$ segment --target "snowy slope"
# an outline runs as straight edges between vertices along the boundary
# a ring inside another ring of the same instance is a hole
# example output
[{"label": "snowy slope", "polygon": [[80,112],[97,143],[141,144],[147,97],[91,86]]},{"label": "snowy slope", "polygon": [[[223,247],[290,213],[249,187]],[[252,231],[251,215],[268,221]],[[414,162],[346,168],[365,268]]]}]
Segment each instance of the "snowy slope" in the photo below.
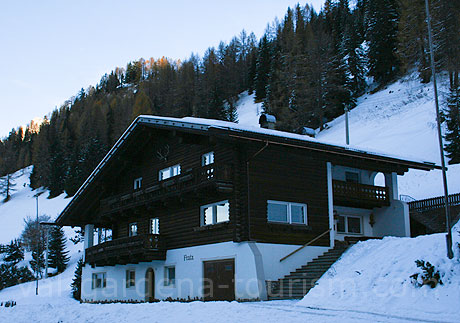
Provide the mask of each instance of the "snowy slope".
[{"label": "snowy slope", "polygon": [[13,178],[17,178],[12,182],[16,184],[11,198],[8,202],[3,203],[4,196],[0,196],[0,220],[2,224],[0,227],[0,244],[4,244],[8,243],[13,239],[19,237],[24,227],[24,219],[28,217],[36,218],[37,204],[35,196],[38,193],[42,193],[38,199],[38,205],[39,215],[49,215],[53,221],[64,208],[71,199],[65,199],[65,193],[53,199],[48,199],[49,192],[42,190],[32,190],[29,185],[30,183],[29,177],[32,170],[32,165],[14,173]]},{"label": "snowy slope", "polygon": [[254,103],[254,94],[251,95],[250,96],[247,91],[241,93],[237,104],[238,124],[245,126],[259,126],[259,117],[263,110],[262,103]]},{"label": "snowy slope", "polygon": [[[457,244],[460,240],[460,223],[453,228],[454,235],[455,257],[450,261],[446,256],[445,234],[437,234],[408,238],[387,237],[381,240],[372,240],[358,243],[345,253],[318,282],[316,286],[296,305],[311,307],[317,307],[340,310],[353,308],[357,312],[385,313],[401,317],[417,317],[422,320],[445,321],[457,321],[460,314],[460,250]],[[419,259],[428,261],[439,270],[444,284],[433,289],[427,286],[418,289],[412,285],[409,277],[413,274],[421,272],[414,263]]]},{"label": "snowy slope", "polygon": [[[360,97],[355,108],[349,113],[350,135],[350,143],[361,147],[381,150],[404,156],[411,156],[440,163],[440,158],[432,84],[421,84],[419,80],[413,76],[408,76],[376,93]],[[441,171],[434,171],[428,172],[412,170],[407,174],[399,177],[399,193],[419,199],[443,195]],[[329,128],[319,133],[318,139],[345,144],[345,126],[344,115],[329,123]],[[450,193],[460,193],[460,165],[448,166],[448,181]],[[439,83],[440,102],[443,103],[447,92],[447,78],[442,76]]]}]

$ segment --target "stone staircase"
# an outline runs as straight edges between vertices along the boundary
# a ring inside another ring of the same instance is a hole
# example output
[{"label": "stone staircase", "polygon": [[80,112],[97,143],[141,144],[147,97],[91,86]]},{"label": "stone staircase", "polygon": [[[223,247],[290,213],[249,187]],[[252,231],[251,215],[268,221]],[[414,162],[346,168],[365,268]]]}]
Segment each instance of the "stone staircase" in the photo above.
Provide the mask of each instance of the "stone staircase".
[{"label": "stone staircase", "polygon": [[317,281],[342,255],[350,246],[362,239],[359,238],[351,238],[344,241],[335,241],[335,247],[331,249],[299,268],[295,271],[276,281],[267,282],[268,296],[269,300],[296,299],[302,298],[308,293],[310,289],[314,287]]}]

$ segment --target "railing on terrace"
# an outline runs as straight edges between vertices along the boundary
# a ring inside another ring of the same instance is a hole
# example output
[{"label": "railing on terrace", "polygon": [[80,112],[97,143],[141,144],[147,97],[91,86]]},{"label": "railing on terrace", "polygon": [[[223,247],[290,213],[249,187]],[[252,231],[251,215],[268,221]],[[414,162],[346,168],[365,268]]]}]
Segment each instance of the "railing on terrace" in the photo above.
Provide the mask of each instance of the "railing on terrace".
[{"label": "railing on terrace", "polygon": [[137,203],[141,203],[146,200],[151,200],[157,197],[163,197],[169,194],[208,185],[210,183],[223,183],[222,188],[231,188],[232,173],[232,169],[229,165],[213,164],[208,165],[191,169],[183,173],[165,180],[160,181],[153,185],[144,189],[137,190],[133,192],[120,194],[101,200],[101,208],[103,212],[113,209],[125,206],[130,206]]},{"label": "railing on terrace", "polygon": [[[443,195],[439,197],[431,198],[427,199],[419,200],[411,202],[408,203],[410,212],[411,211],[422,211],[439,208],[443,208],[445,204],[445,200]],[[456,193],[458,194],[452,194],[448,196],[448,202],[449,206],[455,206],[460,205],[460,193]]]},{"label": "railing on terrace", "polygon": [[345,204],[352,204],[359,207],[361,203],[365,207],[380,206],[389,205],[389,194],[388,187],[382,187],[362,184],[342,181],[338,180],[333,180],[333,190],[334,202],[342,202]]}]

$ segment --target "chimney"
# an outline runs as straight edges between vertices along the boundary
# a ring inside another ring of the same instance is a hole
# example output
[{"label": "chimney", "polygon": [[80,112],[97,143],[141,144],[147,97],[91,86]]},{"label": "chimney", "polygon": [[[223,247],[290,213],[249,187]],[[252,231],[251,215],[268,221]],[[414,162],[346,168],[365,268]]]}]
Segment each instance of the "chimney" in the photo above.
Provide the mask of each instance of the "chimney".
[{"label": "chimney", "polygon": [[316,133],[315,129],[310,128],[306,127],[301,127],[298,131],[299,134],[304,135],[311,136],[309,137],[315,138],[316,134]]},{"label": "chimney", "polygon": [[261,128],[271,129],[274,130],[275,128],[276,121],[276,117],[272,115],[266,114],[262,114],[259,119],[259,123]]}]

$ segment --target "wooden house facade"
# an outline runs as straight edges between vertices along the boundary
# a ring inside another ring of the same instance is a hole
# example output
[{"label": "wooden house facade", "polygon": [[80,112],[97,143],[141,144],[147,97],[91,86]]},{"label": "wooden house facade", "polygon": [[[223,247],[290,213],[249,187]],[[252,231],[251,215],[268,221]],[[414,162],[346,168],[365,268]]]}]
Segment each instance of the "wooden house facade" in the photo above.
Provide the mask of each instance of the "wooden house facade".
[{"label": "wooden house facade", "polygon": [[[379,237],[387,235],[410,236],[408,205],[398,200],[397,175],[403,175],[410,168],[429,170],[436,168],[434,164],[421,161],[413,161],[347,147],[323,143],[306,136],[259,128],[245,127],[229,122],[191,118],[178,119],[140,115],[131,125],[83,185],[56,221],[59,225],[78,226],[85,230],[85,263],[82,282],[82,299],[87,302],[104,301],[175,299],[229,300],[234,299],[267,299],[266,281],[276,280],[333,247],[335,242],[349,235]],[[374,178],[380,172],[385,186],[374,186]],[[312,244],[285,258],[289,254],[313,240]]]}]

